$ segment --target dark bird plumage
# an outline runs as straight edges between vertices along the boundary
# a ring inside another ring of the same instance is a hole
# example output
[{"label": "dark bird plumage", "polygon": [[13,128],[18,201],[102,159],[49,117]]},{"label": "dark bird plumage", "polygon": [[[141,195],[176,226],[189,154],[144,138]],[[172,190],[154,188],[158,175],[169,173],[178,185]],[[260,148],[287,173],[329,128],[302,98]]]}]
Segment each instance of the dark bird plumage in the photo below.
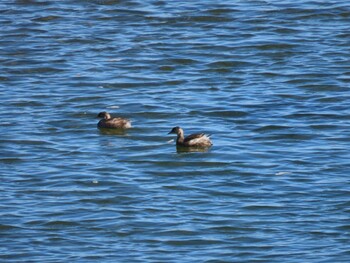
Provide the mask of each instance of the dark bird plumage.
[{"label": "dark bird plumage", "polygon": [[112,118],[110,114],[107,112],[100,112],[97,117],[102,118],[97,124],[98,128],[117,129],[126,129],[131,128],[131,121],[127,119],[118,117]]},{"label": "dark bird plumage", "polygon": [[183,129],[177,126],[176,126],[168,133],[171,134],[177,134],[177,138],[176,142],[177,146],[194,147],[208,147],[212,146],[212,143],[208,135],[204,134],[205,133],[192,134],[186,137],[184,137],[184,133]]}]

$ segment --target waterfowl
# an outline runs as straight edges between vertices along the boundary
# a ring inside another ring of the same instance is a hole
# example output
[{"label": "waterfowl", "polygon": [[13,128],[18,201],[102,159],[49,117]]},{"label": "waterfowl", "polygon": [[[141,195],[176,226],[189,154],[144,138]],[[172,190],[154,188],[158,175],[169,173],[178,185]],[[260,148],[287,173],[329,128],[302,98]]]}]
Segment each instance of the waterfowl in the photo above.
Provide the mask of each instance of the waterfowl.
[{"label": "waterfowl", "polygon": [[212,146],[212,143],[208,135],[204,134],[205,133],[192,134],[186,137],[184,137],[184,133],[183,129],[177,126],[171,130],[168,134],[177,134],[177,138],[176,143],[177,146],[192,147],[208,147]]},{"label": "waterfowl", "polygon": [[118,117],[114,118],[112,118],[110,114],[107,112],[100,112],[97,117],[102,118],[97,124],[98,128],[118,129],[124,129],[131,128],[131,124],[130,120],[123,118]]}]

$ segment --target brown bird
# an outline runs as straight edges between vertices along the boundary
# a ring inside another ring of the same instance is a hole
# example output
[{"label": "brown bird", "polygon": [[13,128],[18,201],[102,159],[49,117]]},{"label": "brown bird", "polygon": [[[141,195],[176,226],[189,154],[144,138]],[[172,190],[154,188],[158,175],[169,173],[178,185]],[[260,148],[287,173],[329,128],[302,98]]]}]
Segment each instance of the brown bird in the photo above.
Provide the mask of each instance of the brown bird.
[{"label": "brown bird", "polygon": [[192,134],[186,137],[184,137],[184,133],[183,129],[177,126],[171,130],[168,134],[177,134],[177,138],[176,143],[177,146],[194,147],[209,147],[213,145],[208,135],[204,134],[205,133]]},{"label": "brown bird", "polygon": [[98,128],[118,129],[126,129],[131,128],[131,121],[127,119],[118,117],[112,118],[110,114],[107,112],[100,112],[97,117],[102,118],[97,124]]}]

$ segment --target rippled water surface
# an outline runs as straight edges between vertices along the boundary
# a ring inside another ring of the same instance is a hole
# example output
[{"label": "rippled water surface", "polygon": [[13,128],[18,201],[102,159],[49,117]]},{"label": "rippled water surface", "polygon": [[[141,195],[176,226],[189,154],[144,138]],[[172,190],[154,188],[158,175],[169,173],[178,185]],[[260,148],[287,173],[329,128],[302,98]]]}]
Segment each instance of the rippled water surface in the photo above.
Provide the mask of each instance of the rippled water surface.
[{"label": "rippled water surface", "polygon": [[[350,134],[350,5],[345,1],[249,1],[124,1],[120,0],[70,1],[21,0],[0,2],[0,135],[0,158],[1,170],[0,195],[0,262],[336,262],[350,262],[350,156],[349,152]],[[176,125],[183,127],[186,134],[201,132],[210,133],[214,144],[208,151],[176,151],[174,136],[166,134]],[[133,128],[123,133],[97,130],[97,116],[101,110],[132,119]]]}]

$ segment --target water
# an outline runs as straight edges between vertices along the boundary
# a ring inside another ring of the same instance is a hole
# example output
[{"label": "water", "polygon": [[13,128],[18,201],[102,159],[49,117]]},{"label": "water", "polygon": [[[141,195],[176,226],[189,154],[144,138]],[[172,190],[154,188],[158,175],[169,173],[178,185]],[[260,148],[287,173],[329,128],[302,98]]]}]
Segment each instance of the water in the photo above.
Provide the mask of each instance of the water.
[{"label": "water", "polygon": [[[18,1],[1,1],[0,60],[1,171],[0,196],[0,261],[5,262],[290,262],[350,262],[349,116],[350,49],[349,44],[350,5],[343,1],[99,1]],[[206,152],[176,152],[174,137],[166,134],[176,125],[183,127],[186,134],[201,132],[211,134],[214,146]],[[106,111],[132,119],[134,128],[123,134],[103,132],[96,129],[98,111]]]}]

